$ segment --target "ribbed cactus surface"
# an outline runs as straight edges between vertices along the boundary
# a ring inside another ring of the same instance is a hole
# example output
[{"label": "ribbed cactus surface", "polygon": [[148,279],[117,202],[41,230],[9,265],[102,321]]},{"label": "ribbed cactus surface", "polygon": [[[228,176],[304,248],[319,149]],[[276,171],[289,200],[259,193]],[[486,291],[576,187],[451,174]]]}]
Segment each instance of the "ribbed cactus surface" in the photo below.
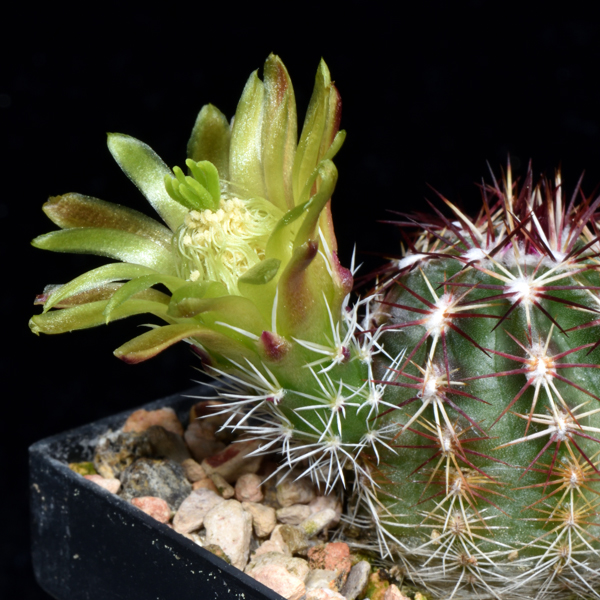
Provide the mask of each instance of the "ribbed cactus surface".
[{"label": "ribbed cactus surface", "polygon": [[389,374],[384,399],[396,408],[381,417],[381,423],[396,422],[399,429],[378,467],[372,494],[383,546],[399,555],[410,577],[423,582],[439,597],[568,598],[571,591],[584,597],[598,597],[600,556],[598,509],[600,490],[600,375],[599,366],[600,282],[595,212],[599,202],[579,198],[580,190],[565,200],[560,179],[534,186],[530,170],[519,187],[512,182],[510,166],[504,181],[483,187],[483,207],[477,219],[470,219],[449,203],[444,213],[432,207],[433,217],[403,214],[398,224],[406,233],[409,247],[403,258],[390,265],[378,293],[385,294],[374,326],[383,324],[382,342],[388,355],[404,357],[390,370],[382,353],[377,360],[377,372]]}]

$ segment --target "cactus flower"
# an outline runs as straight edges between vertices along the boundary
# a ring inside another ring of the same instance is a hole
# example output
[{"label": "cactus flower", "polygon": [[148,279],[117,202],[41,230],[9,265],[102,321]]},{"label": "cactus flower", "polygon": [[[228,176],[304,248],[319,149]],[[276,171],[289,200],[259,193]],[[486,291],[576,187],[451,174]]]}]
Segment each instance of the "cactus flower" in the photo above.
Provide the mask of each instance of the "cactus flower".
[{"label": "cactus flower", "polygon": [[[36,238],[32,245],[50,251],[98,254],[117,261],[88,272],[61,286],[49,286],[36,302],[43,305],[43,314],[32,317],[30,325],[35,333],[57,333],[94,326],[138,313],[150,313],[166,322],[126,343],[115,354],[127,362],[143,361],[182,339],[194,345],[217,365],[223,356],[256,362],[256,354],[279,355],[286,352],[285,338],[300,335],[317,343],[329,319],[323,297],[335,315],[351,286],[352,276],[339,265],[329,203],[338,175],[332,160],[346,136],[339,128],[341,101],[324,62],[320,64],[304,127],[297,145],[297,125],[294,93],[288,73],[280,59],[272,54],[264,65],[264,82],[253,72],[246,85],[231,124],[217,108],[206,104],[199,113],[187,149],[187,175],[177,166],[171,171],[151,148],[137,139],[121,134],[108,134],[108,148],[119,165],[155,209],[164,224],[131,209],[75,193],[51,198],[44,206],[45,214],[62,229]],[[153,288],[160,284],[168,293]]]}]

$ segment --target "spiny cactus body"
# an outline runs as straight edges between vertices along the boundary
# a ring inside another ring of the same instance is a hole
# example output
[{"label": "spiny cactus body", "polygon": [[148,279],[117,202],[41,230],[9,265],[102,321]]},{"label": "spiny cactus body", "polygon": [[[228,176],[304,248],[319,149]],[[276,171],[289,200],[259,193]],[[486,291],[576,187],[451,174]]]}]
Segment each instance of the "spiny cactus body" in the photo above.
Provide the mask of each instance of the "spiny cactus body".
[{"label": "spiny cactus body", "polygon": [[201,110],[188,146],[188,176],[176,167],[172,172],[148,146],[126,135],[110,134],[109,147],[118,163],[155,208],[167,226],[127,208],[73,193],[49,200],[44,211],[62,230],[36,238],[33,245],[50,250],[99,254],[121,261],[97,268],[62,286],[51,286],[36,300],[45,310],[30,321],[33,332],[58,333],[97,325],[134,314],[151,313],[166,322],[123,345],[115,354],[128,362],[142,361],[183,339],[202,356],[208,372],[226,383],[215,387],[232,416],[225,425],[264,442],[258,452],[281,452],[280,474],[308,474],[328,491],[345,485],[351,509],[345,520],[366,527],[364,537],[436,598],[567,598],[570,593],[598,597],[600,554],[596,517],[600,484],[600,374],[599,370],[600,280],[595,213],[600,200],[563,200],[561,183],[533,185],[530,171],[520,189],[512,182],[510,168],[502,185],[484,186],[482,213],[473,221],[448,203],[445,214],[432,206],[434,217],[403,215],[399,225],[408,248],[404,256],[381,269],[376,286],[361,299],[351,300],[352,272],[339,265],[329,203],[338,174],[332,160],[345,138],[339,130],[340,97],[322,62],[298,145],[294,94],[286,69],[273,55],[265,63],[264,82],[254,73],[246,85],[232,125],[210,104]]},{"label": "spiny cactus body", "polygon": [[[381,423],[397,422],[399,429],[378,468],[379,475],[371,499],[384,547],[392,554],[399,553],[411,577],[426,584],[438,597],[567,598],[569,591],[598,598],[600,555],[598,508],[600,492],[600,356],[598,332],[600,302],[599,249],[594,215],[600,201],[576,201],[579,190],[565,203],[559,177],[553,187],[547,180],[533,187],[530,169],[520,189],[511,182],[510,165],[502,187],[496,182],[483,188],[484,207],[476,220],[471,220],[450,204],[450,218],[436,210],[434,218],[407,214],[399,225],[414,231],[406,256],[389,267],[379,321],[385,330],[381,341],[389,355],[405,354],[386,386],[384,399],[396,408],[380,418]],[[382,373],[390,365],[376,365]]]}]

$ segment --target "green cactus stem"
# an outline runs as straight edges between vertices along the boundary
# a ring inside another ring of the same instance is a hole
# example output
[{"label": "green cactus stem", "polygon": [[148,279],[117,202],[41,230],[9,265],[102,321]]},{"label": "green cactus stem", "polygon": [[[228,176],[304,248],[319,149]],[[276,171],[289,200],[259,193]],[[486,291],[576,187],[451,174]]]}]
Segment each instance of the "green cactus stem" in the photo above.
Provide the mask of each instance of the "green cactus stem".
[{"label": "green cactus stem", "polygon": [[600,285],[596,215],[600,199],[581,198],[579,185],[570,200],[564,201],[560,174],[554,184],[544,179],[534,187],[530,168],[521,187],[512,182],[510,163],[504,180],[483,187],[483,209],[473,221],[448,202],[449,218],[433,207],[433,216],[402,215],[396,226],[412,232],[405,256],[389,265],[377,289],[383,300],[371,326],[385,329],[380,341],[391,356],[405,353],[399,364],[385,364],[384,354],[377,357],[377,372],[388,373],[384,399],[395,407],[378,417],[382,428],[396,422],[399,429],[379,465],[373,464],[377,484],[363,493],[378,525],[382,552],[399,556],[410,577],[440,598],[535,598],[600,597],[600,526],[597,515],[600,498]]}]

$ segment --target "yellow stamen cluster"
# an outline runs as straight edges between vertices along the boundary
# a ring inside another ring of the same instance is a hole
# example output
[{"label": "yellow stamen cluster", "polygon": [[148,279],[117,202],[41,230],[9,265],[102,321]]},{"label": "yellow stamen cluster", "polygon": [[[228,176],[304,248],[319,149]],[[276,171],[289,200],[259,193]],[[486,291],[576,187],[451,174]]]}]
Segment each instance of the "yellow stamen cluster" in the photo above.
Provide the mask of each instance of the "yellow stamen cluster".
[{"label": "yellow stamen cluster", "polygon": [[239,277],[263,259],[268,238],[280,216],[273,205],[262,199],[241,200],[237,198],[222,200],[218,210],[190,211],[176,235],[176,247],[182,259],[180,275],[190,281],[218,281],[226,285],[228,292],[234,294],[238,292],[237,283]]}]

